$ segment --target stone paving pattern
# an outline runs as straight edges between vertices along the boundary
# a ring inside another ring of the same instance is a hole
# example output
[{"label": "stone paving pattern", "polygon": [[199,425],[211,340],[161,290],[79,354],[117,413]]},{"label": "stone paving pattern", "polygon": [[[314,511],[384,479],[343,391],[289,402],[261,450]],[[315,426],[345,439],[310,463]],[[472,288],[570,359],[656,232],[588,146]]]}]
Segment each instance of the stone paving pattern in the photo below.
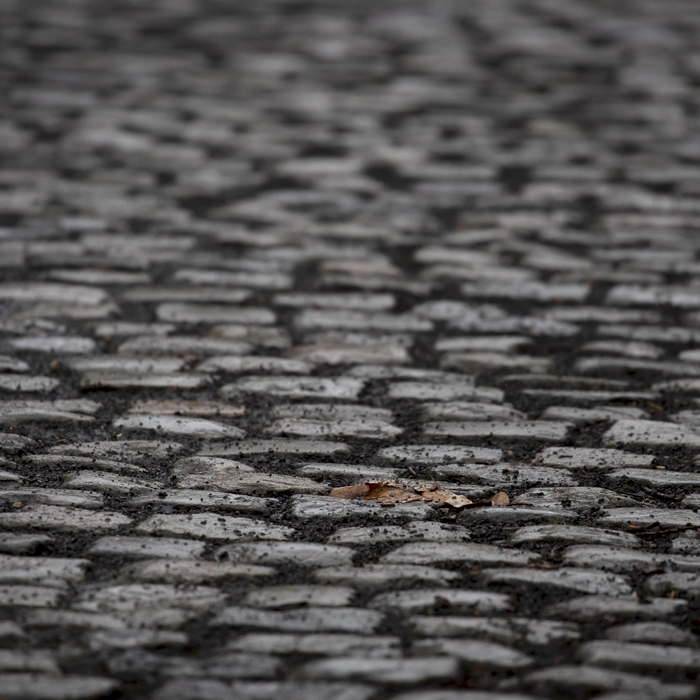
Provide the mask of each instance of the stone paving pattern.
[{"label": "stone paving pattern", "polygon": [[[680,700],[698,697],[700,584],[700,6],[695,0],[385,0],[326,0],[4,0],[0,5],[0,506],[0,696],[5,700],[526,700],[530,699]],[[482,504],[458,511],[421,502],[392,506],[329,497],[331,487],[390,478],[439,483]],[[510,506],[487,505],[498,490],[509,494]]]}]

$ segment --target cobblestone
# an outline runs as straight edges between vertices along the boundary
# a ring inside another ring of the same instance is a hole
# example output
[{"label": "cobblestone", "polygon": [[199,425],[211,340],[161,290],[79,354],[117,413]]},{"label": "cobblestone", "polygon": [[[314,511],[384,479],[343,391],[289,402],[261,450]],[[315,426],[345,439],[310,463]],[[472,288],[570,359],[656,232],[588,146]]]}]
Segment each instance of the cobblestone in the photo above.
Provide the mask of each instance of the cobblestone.
[{"label": "cobblestone", "polygon": [[450,656],[434,656],[425,658],[399,659],[377,659],[365,660],[359,666],[355,657],[339,657],[335,659],[323,660],[311,662],[298,671],[302,678],[315,678],[333,680],[362,680],[396,684],[419,684],[434,681],[448,681],[457,677],[460,667],[458,660]]},{"label": "cobblestone", "polygon": [[226,608],[210,623],[214,626],[247,627],[295,632],[342,632],[364,634],[370,634],[376,630],[382,622],[383,616],[375,611],[348,607],[336,608],[308,608],[304,610],[276,611],[268,611],[239,607]]},{"label": "cobblestone", "polygon": [[197,514],[181,515],[164,514],[151,516],[140,523],[134,530],[137,534],[154,535],[161,534],[188,535],[196,538],[200,537],[216,540],[232,540],[256,537],[263,539],[285,539],[293,532],[292,528],[279,526],[273,527],[251,519],[225,516],[212,512],[202,512]]},{"label": "cobblestone", "polygon": [[630,594],[632,590],[625,577],[611,575],[601,571],[579,569],[572,567],[566,567],[553,571],[520,568],[509,570],[502,570],[486,569],[481,574],[484,581],[491,585],[515,585],[534,586],[544,589],[568,590],[593,594],[622,595]]},{"label": "cobblestone", "polygon": [[593,595],[574,599],[570,601],[553,606],[548,609],[550,613],[568,620],[587,621],[593,621],[608,618],[622,620],[630,619],[653,620],[660,619],[684,611],[688,603],[682,600],[674,600],[661,597],[649,598],[642,602],[637,596],[599,596]]},{"label": "cobblestone", "polygon": [[[479,0],[471,3],[418,0],[323,2],[212,0],[9,1],[0,8],[0,237],[0,697],[44,700],[531,700],[557,697],[656,700],[696,697],[700,480],[700,322],[698,90],[698,3]],[[387,480],[411,487],[435,483],[473,501],[461,508],[420,501],[390,504],[370,498],[336,499],[332,488]]]}]

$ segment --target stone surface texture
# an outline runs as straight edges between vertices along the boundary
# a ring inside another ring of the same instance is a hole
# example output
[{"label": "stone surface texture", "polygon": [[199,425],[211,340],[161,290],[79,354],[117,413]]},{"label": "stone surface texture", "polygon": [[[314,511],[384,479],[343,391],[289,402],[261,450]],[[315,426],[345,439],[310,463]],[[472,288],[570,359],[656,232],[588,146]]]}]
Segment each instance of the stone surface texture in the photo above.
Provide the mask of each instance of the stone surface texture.
[{"label": "stone surface texture", "polygon": [[[0,5],[0,573],[0,698],[7,700],[688,700],[700,697],[700,10],[697,0],[255,0],[1,0]],[[472,502],[461,509],[426,501],[391,503],[334,497],[332,488],[396,478],[409,488],[437,483]]]}]

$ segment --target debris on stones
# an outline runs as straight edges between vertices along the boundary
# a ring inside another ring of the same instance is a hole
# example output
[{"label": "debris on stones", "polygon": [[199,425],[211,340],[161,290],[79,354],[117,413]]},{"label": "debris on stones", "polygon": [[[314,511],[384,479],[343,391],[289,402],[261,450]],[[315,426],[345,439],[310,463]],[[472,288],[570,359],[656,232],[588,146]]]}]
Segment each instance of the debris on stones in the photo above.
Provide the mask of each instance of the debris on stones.
[{"label": "debris on stones", "polygon": [[499,492],[491,498],[491,506],[505,506],[509,505],[510,501],[508,496],[505,492]]},{"label": "debris on stones", "polygon": [[[402,504],[416,501],[429,502],[460,508],[474,504],[470,499],[442,487],[436,483],[424,485],[407,485],[394,480],[384,480],[382,481],[370,481],[345,487],[341,487],[331,490],[330,496],[344,499],[355,499],[374,500],[382,504]],[[505,496],[507,502],[508,498],[505,494],[496,494]]]}]

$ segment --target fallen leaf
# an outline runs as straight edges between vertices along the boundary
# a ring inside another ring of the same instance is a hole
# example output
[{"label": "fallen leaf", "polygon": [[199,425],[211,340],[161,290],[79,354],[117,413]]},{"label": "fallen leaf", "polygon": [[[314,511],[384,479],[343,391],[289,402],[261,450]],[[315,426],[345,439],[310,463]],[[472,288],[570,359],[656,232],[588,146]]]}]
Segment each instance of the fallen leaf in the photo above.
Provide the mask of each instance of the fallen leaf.
[{"label": "fallen leaf", "polygon": [[329,495],[333,497],[345,499],[355,499],[364,497],[369,493],[370,489],[368,485],[363,483],[345,487],[338,487],[331,490]]},{"label": "fallen leaf", "polygon": [[346,487],[335,488],[330,492],[330,496],[339,498],[373,500],[383,505],[391,505],[418,501],[433,502],[458,508],[473,504],[470,499],[443,488],[436,483],[425,485],[406,485],[393,481],[367,482]]},{"label": "fallen leaf", "polygon": [[457,508],[463,507],[472,503],[470,499],[465,496],[456,494],[435,484],[429,487],[416,487],[416,491],[420,493],[423,501],[437,502],[450,505]]},{"label": "fallen leaf", "polygon": [[505,506],[509,504],[510,500],[508,496],[505,492],[499,492],[491,498],[491,506]]},{"label": "fallen leaf", "polygon": [[378,483],[369,483],[369,493],[365,496],[365,500],[375,500],[384,504],[406,503],[412,501],[421,500],[419,495],[406,490],[398,486],[393,482],[382,482]]}]

